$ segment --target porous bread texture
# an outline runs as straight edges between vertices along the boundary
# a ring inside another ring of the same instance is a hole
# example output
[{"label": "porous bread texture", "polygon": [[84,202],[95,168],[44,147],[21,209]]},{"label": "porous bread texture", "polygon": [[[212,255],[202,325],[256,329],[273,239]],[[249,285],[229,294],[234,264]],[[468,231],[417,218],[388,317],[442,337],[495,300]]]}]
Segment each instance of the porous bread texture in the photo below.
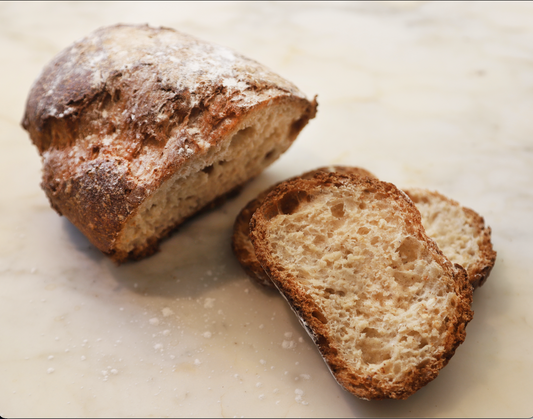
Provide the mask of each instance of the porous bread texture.
[{"label": "porous bread texture", "polygon": [[43,187],[54,209],[75,224],[97,248],[118,262],[144,257],[156,251],[159,241],[188,217],[239,188],[243,183],[259,173],[289,147],[303,128],[316,113],[316,100],[310,101],[292,84],[262,65],[227,48],[209,43],[168,28],[154,28],[147,25],[113,25],[96,31],[62,51],[44,69],[32,87],[27,102],[23,124],[43,159]]},{"label": "porous bread texture", "polygon": [[484,218],[471,209],[462,206],[457,202],[437,192],[419,188],[403,189],[413,201],[422,215],[422,223],[428,235],[436,241],[439,247],[452,263],[457,263],[464,267],[467,273],[469,281],[474,288],[483,285],[488,277],[496,261],[496,253],[493,249],[491,241],[491,227],[485,226]]},{"label": "porous bread texture", "polygon": [[[264,286],[274,288],[274,285],[266,273],[257,259],[249,234],[249,224],[255,210],[260,207],[266,197],[280,182],[268,188],[262,192],[242,209],[236,218],[234,225],[232,239],[232,248],[235,255],[245,271],[251,279]],[[312,178],[315,174],[326,172],[349,173],[359,176],[364,176],[374,178],[376,177],[365,169],[358,167],[333,165],[319,168],[289,179],[290,180],[298,178],[307,179]]]},{"label": "porous bread texture", "polygon": [[271,279],[287,300],[315,342],[335,378],[345,389],[363,399],[405,399],[437,376],[465,337],[465,326],[471,319],[472,289],[462,268],[451,264],[424,232],[419,213],[409,199],[393,185],[367,178],[331,173],[318,175],[309,180],[299,179],[280,184],[254,213],[250,225],[250,235],[259,261]]},{"label": "porous bread texture", "polygon": [[260,112],[255,112],[243,121],[236,129],[236,133],[227,140],[221,142],[204,154],[192,156],[187,166],[167,181],[140,205],[136,213],[127,223],[117,241],[117,251],[127,253],[137,248],[143,248],[152,237],[160,237],[199,210],[226,193],[239,187],[250,178],[256,176],[281,155],[291,144],[294,138],[291,129],[293,122],[299,119],[301,110],[287,105],[277,105]]}]

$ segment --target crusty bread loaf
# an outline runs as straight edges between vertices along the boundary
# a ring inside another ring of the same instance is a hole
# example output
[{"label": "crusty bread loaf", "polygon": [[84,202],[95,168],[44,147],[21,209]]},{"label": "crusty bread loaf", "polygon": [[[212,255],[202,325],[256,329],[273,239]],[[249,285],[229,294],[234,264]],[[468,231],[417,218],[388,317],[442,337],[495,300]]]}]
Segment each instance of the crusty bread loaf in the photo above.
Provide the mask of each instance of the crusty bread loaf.
[{"label": "crusty bread loaf", "polygon": [[[273,283],[265,272],[257,259],[249,234],[249,224],[252,216],[255,211],[262,203],[266,197],[279,183],[277,183],[259,194],[256,198],[250,201],[240,212],[236,218],[234,225],[232,239],[232,248],[234,253],[248,276],[262,285],[269,287],[274,287]],[[365,176],[374,178],[374,175],[364,169],[358,167],[344,166],[326,166],[305,173],[297,177],[291,179],[301,178],[306,179],[313,177],[317,173],[327,172],[350,173],[361,176]]]},{"label": "crusty bread loaf", "polygon": [[465,327],[471,319],[472,289],[461,266],[452,264],[425,233],[419,213],[410,199],[393,185],[373,179],[335,173],[323,173],[308,179],[298,179],[282,183],[273,190],[255,212],[250,223],[250,233],[256,254],[262,266],[286,299],[315,342],[335,378],[345,389],[364,399],[406,398],[436,377],[465,338]]},{"label": "crusty bread loaf", "polygon": [[420,212],[422,217],[422,223],[428,235],[436,241],[440,249],[449,259],[453,263],[459,264],[465,268],[470,283],[475,288],[484,284],[496,260],[496,253],[493,249],[491,241],[491,228],[486,226],[483,218],[473,210],[463,207],[459,203],[436,192],[418,188],[411,188],[403,190],[413,201]]},{"label": "crusty bread loaf", "polygon": [[33,86],[28,99],[23,124],[43,158],[43,187],[53,207],[68,218],[102,251],[117,261],[146,256],[156,250],[159,240],[190,216],[234,190],[259,173],[289,147],[316,111],[316,101],[309,101],[295,86],[256,62],[223,47],[216,46],[170,29],[131,25],[116,25],[98,30],[60,53],[43,71]]}]

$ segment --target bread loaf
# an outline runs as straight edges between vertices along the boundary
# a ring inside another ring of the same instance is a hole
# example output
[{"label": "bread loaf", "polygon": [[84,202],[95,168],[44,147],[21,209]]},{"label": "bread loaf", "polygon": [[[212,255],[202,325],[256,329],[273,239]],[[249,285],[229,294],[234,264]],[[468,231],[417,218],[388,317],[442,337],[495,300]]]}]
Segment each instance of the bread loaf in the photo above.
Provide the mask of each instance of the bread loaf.
[{"label": "bread loaf", "polygon": [[226,48],[210,44],[171,29],[132,25],[118,25],[100,29],[60,53],[43,71],[34,84],[28,97],[23,124],[43,159],[43,187],[54,209],[66,217],[84,233],[95,246],[118,262],[147,256],[155,251],[160,240],[187,218],[239,187],[274,161],[285,151],[316,112],[316,101],[309,101],[295,86],[256,62]]},{"label": "bread loaf", "polygon": [[467,273],[469,281],[474,288],[483,285],[491,271],[496,259],[496,253],[493,249],[491,241],[491,228],[485,225],[483,218],[473,210],[463,207],[459,203],[436,192],[418,188],[410,188],[404,190],[413,201],[421,214],[423,224],[427,234],[436,241],[439,247],[452,263],[457,263],[464,267]]},{"label": "bread loaf", "polygon": [[308,179],[297,179],[280,184],[268,195],[251,219],[250,234],[258,260],[290,305],[315,342],[335,378],[345,389],[364,399],[405,399],[436,377],[465,338],[465,327],[471,319],[472,289],[461,266],[452,264],[425,233],[419,213],[410,199],[391,184],[368,178],[336,173],[323,173]]},{"label": "bread loaf", "polygon": [[[266,197],[279,183],[277,183],[259,194],[259,195],[248,203],[240,212],[235,220],[232,238],[232,248],[234,253],[248,276],[260,284],[269,287],[274,287],[273,283],[265,272],[257,259],[249,234],[249,224],[254,212],[263,202]],[[315,174],[325,172],[350,173],[361,176],[375,177],[371,173],[364,169],[358,167],[342,166],[328,166],[307,172],[297,177],[292,178],[290,180],[300,178],[305,179],[312,178]]]}]

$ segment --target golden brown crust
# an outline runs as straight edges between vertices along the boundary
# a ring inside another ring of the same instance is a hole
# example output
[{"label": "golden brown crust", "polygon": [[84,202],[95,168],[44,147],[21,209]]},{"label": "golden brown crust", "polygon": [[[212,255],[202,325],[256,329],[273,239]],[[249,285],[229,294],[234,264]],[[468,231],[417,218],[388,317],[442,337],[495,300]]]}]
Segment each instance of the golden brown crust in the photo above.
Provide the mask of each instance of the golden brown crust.
[{"label": "golden brown crust", "polygon": [[[464,341],[466,324],[473,318],[470,308],[472,300],[472,288],[468,282],[464,270],[458,265],[454,267],[444,256],[432,240],[427,237],[422,226],[420,215],[413,203],[400,191],[394,185],[368,178],[362,178],[345,174],[330,173],[317,175],[311,179],[296,179],[281,183],[268,195],[261,206],[255,211],[250,224],[250,234],[257,257],[264,269],[285,298],[318,347],[322,356],[336,379],[346,390],[363,399],[382,399],[386,398],[405,399],[436,377],[453,355],[458,345]],[[433,362],[413,368],[403,382],[397,383],[380,382],[374,375],[362,376],[353,371],[341,355],[329,329],[324,315],[311,296],[298,285],[296,278],[284,267],[283,262],[275,258],[269,240],[269,222],[279,214],[288,214],[298,211],[298,207],[305,204],[316,194],[331,186],[340,186],[349,183],[378,193],[387,199],[393,201],[406,220],[406,226],[410,234],[425,242],[435,259],[453,281],[455,294],[459,297],[454,313],[448,313],[448,320],[441,352],[434,357]]]},{"label": "golden brown crust", "polygon": [[403,190],[413,201],[415,205],[423,202],[428,203],[432,201],[441,201],[452,207],[459,207],[464,214],[462,218],[473,230],[472,238],[479,247],[479,251],[470,257],[471,261],[465,267],[470,284],[475,289],[485,283],[495,263],[497,254],[492,245],[491,238],[491,231],[490,227],[485,225],[484,218],[472,209],[464,207],[458,202],[443,195],[438,192],[424,189],[415,188]]},{"label": "golden brown crust", "polygon": [[[252,243],[249,236],[249,224],[255,210],[260,207],[267,195],[281,183],[281,181],[262,192],[245,206],[237,216],[234,225],[232,239],[232,247],[233,251],[243,268],[250,278],[256,281],[263,286],[274,287],[274,285],[266,273],[257,259]],[[349,173],[360,176],[375,178],[373,174],[363,168],[348,166],[334,166],[322,167],[305,173],[299,176],[294,177],[288,180],[300,179],[307,179],[311,178],[318,173],[332,172],[345,173]]]},{"label": "golden brown crust", "polygon": [[219,47],[167,28],[153,28],[146,25],[118,25],[100,29],[61,52],[43,71],[30,91],[22,124],[43,157],[43,187],[54,209],[71,220],[89,239],[94,245],[117,261],[142,257],[154,251],[160,238],[169,232],[153,238],[145,246],[126,253],[117,251],[115,243],[124,226],[134,215],[139,205],[165,181],[185,167],[192,156],[204,153],[230,135],[244,117],[276,103],[289,103],[302,109],[302,117],[293,123],[291,135],[293,140],[316,112],[316,101],[311,102],[294,86],[258,63],[223,47]]}]

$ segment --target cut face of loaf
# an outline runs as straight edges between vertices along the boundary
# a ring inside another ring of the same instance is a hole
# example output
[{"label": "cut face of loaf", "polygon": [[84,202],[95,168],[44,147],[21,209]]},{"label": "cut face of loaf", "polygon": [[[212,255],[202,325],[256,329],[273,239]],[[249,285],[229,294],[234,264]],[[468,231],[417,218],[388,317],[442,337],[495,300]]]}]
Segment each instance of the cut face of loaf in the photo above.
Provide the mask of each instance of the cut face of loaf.
[{"label": "cut face of loaf", "polygon": [[474,211],[468,208],[462,207],[459,203],[436,192],[418,188],[411,188],[404,191],[414,202],[421,214],[426,233],[436,241],[439,247],[452,263],[457,263],[464,267],[467,273],[469,281],[474,288],[483,285],[490,273],[496,259],[496,253],[493,249],[491,241],[491,228],[486,226],[482,217]]},{"label": "cut face of loaf", "polygon": [[156,250],[158,241],[187,218],[236,190],[278,158],[291,144],[316,111],[316,101],[310,101],[293,85],[260,64],[229,49],[211,44],[167,28],[153,28],[146,25],[118,25],[100,29],[60,53],[43,71],[32,87],[27,103],[23,124],[43,158],[43,187],[53,207],[68,218],[102,251],[117,261],[147,256]]},{"label": "cut face of loaf", "polygon": [[[232,240],[232,248],[234,253],[242,266],[249,276],[260,284],[269,287],[274,287],[273,283],[265,272],[257,259],[249,234],[249,224],[255,210],[260,207],[266,197],[279,183],[274,185],[262,192],[254,199],[249,202],[241,211],[236,218],[233,231]],[[349,173],[360,176],[375,178],[373,174],[364,169],[358,167],[340,166],[328,166],[312,170],[290,180],[298,178],[307,179],[311,178],[318,173],[328,172]]]},{"label": "cut face of loaf", "polygon": [[286,299],[315,342],[335,378],[345,389],[364,399],[406,398],[436,377],[465,338],[465,326],[471,319],[472,290],[461,267],[452,265],[425,234],[418,211],[407,197],[391,184],[367,178],[330,173],[318,175],[311,179],[299,179],[280,184],[254,213],[250,226],[250,233],[256,254],[262,266]]}]

